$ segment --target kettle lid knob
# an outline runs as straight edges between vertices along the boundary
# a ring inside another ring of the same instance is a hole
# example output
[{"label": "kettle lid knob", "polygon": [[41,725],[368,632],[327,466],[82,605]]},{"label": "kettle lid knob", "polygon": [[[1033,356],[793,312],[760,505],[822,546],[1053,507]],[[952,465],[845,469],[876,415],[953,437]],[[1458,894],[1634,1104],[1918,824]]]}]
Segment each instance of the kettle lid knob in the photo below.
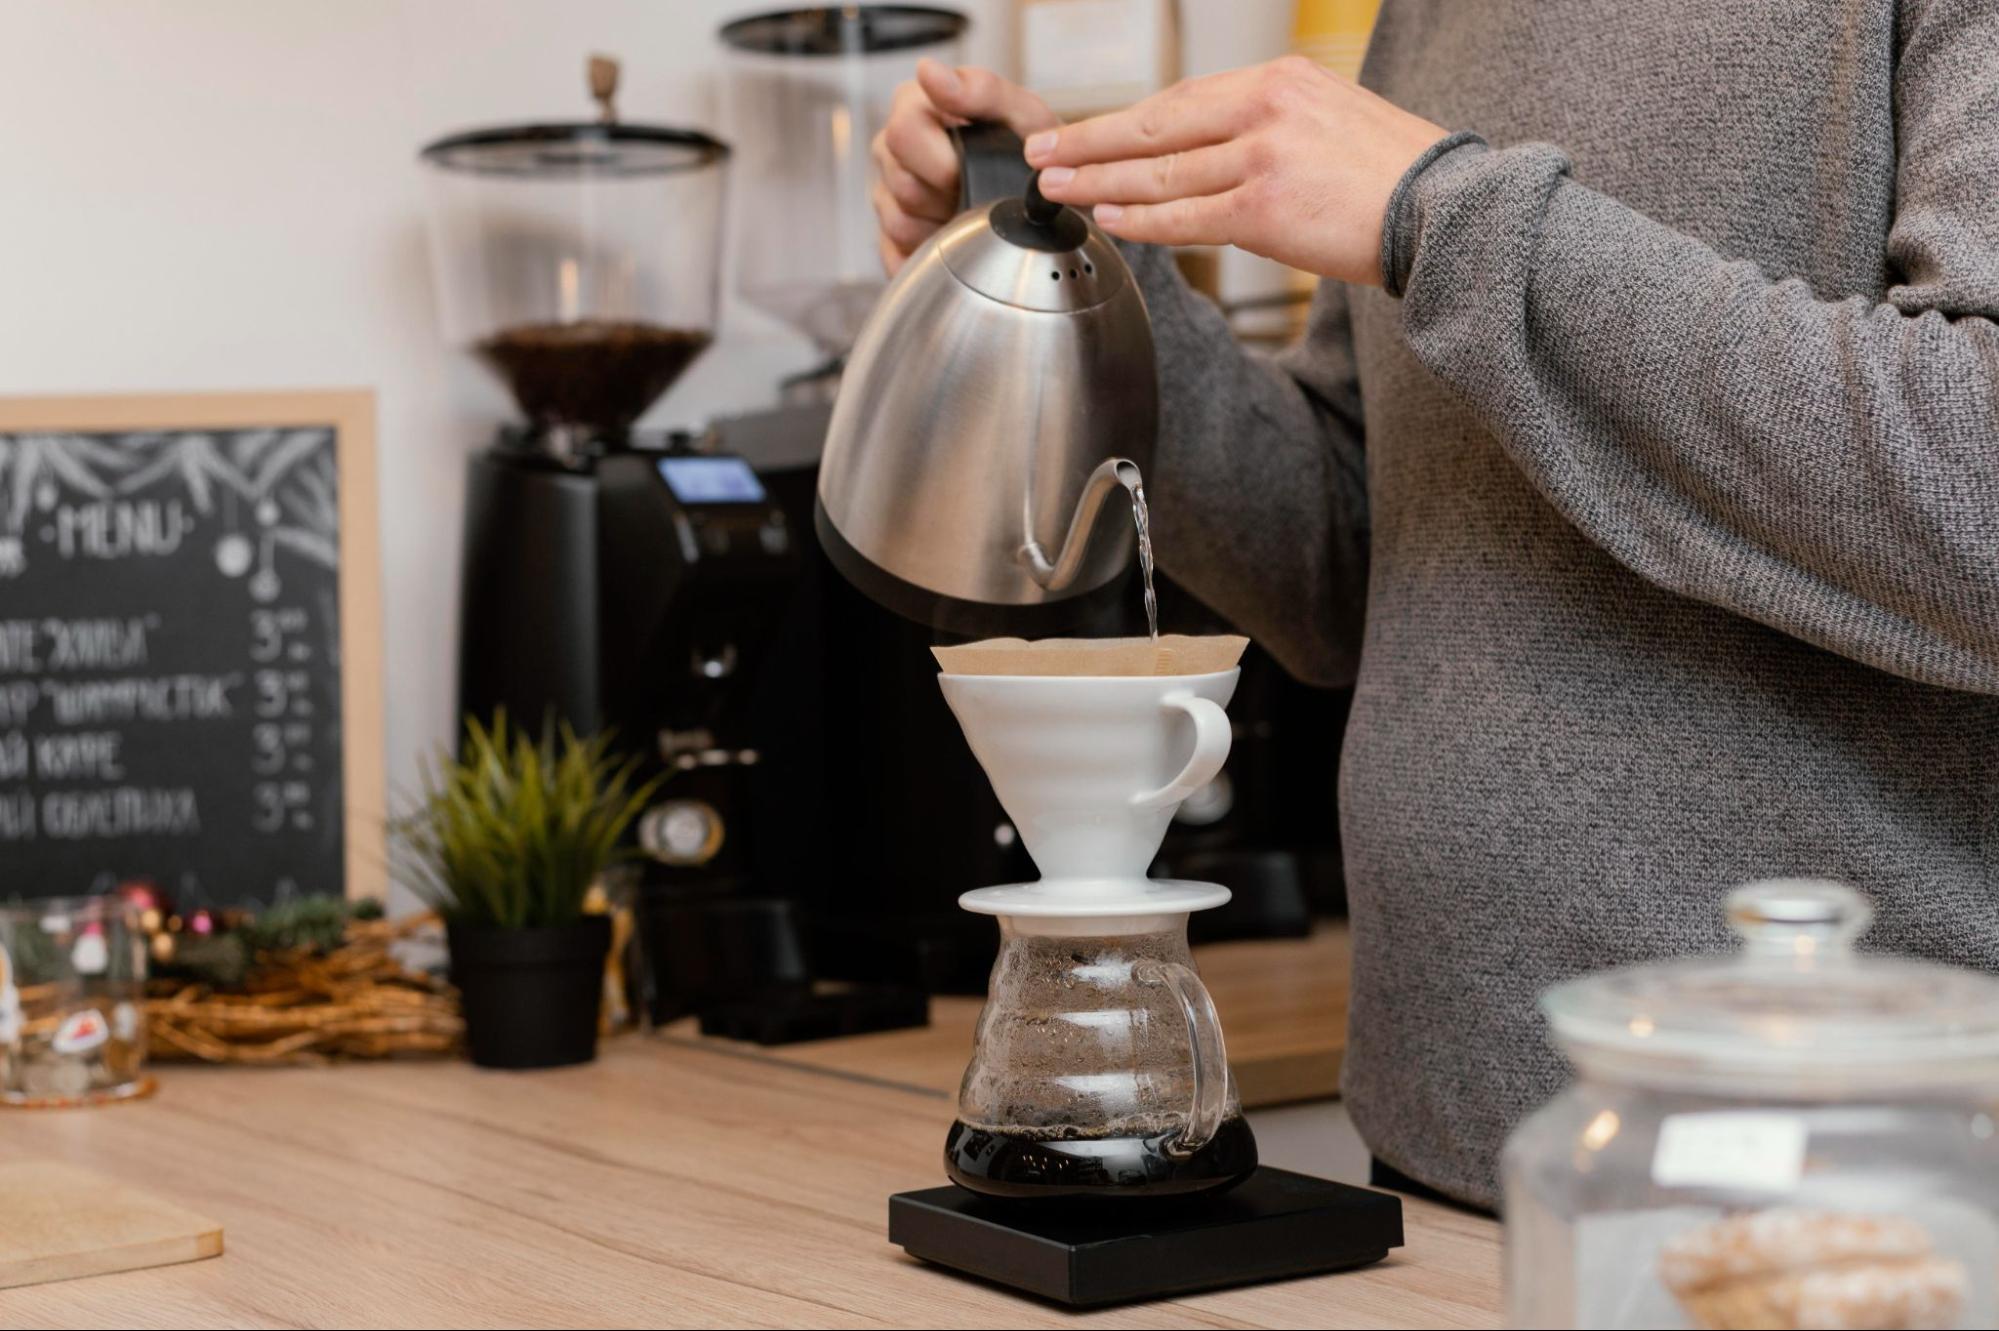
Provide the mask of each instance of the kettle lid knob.
[{"label": "kettle lid knob", "polygon": [[1039,173],[1025,165],[1023,140],[1005,125],[989,122],[974,122],[948,130],[959,159],[962,210],[989,208],[992,230],[1014,246],[1043,253],[1067,252],[1083,246],[1090,229],[1081,214],[1045,197],[1039,187]]},{"label": "kettle lid knob", "polygon": [[1023,209],[1027,220],[1035,226],[1046,227],[1052,225],[1063,211],[1064,205],[1047,199],[1040,189],[1040,173],[1036,172],[1030,179],[1023,194]]}]

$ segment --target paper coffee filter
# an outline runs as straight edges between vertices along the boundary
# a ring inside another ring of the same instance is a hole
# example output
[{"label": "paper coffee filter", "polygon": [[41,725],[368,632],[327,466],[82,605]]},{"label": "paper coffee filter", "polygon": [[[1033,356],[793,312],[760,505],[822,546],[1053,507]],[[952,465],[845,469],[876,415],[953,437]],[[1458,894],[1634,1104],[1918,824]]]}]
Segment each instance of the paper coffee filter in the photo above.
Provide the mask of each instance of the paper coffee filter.
[{"label": "paper coffee filter", "polygon": [[1235,668],[1248,644],[1248,638],[1237,635],[1168,635],[1153,639],[1146,637],[1095,639],[1041,639],[997,638],[956,646],[931,648],[944,674],[959,675],[1064,676],[1163,676],[1208,674]]}]

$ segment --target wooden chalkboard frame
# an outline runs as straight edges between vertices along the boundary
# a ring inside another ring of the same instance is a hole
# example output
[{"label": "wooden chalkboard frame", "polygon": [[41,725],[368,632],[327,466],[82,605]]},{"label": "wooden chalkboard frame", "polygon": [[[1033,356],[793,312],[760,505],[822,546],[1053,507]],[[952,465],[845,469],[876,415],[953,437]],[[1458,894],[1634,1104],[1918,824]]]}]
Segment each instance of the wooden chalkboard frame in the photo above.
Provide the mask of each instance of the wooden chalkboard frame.
[{"label": "wooden chalkboard frame", "polygon": [[386,900],[387,876],[386,823],[387,819],[378,497],[375,472],[375,404],[369,390],[304,390],[199,394],[125,394],[74,396],[0,397],[0,432],[124,432],[273,427],[329,427],[334,431],[339,522],[339,612],[341,624],[341,736],[346,898]]}]

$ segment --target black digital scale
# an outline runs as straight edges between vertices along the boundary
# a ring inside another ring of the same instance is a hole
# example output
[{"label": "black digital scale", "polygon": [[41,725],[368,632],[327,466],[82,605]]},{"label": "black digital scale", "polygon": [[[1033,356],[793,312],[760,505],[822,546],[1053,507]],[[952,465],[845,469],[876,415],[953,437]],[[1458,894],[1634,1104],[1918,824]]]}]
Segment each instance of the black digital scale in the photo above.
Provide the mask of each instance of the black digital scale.
[{"label": "black digital scale", "polygon": [[914,1257],[1068,1306],[1085,1307],[1166,1298],[1232,1286],[1330,1273],[1378,1262],[1403,1242],[1400,1198],[1263,1165],[1241,1184],[1222,1194],[1167,1205],[1104,1201],[1009,1203],[983,1197],[955,1185],[893,1195],[889,1204],[889,1239]]}]

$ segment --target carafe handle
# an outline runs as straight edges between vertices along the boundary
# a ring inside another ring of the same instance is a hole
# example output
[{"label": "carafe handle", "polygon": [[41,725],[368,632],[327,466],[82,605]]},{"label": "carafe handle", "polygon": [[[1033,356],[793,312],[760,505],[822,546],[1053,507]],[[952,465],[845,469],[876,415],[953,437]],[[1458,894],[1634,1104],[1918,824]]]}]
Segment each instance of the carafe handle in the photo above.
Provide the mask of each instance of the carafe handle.
[{"label": "carafe handle", "polygon": [[1134,977],[1144,984],[1168,986],[1177,1000],[1188,1028],[1192,1090],[1191,1102],[1183,1131],[1166,1148],[1170,1154],[1185,1156],[1201,1150],[1213,1140],[1227,1112],[1230,1072],[1219,1019],[1209,993],[1192,967],[1176,962],[1145,960],[1134,966]]},{"label": "carafe handle", "polygon": [[1231,743],[1231,728],[1226,711],[1212,700],[1189,692],[1166,693],[1161,699],[1161,706],[1184,711],[1195,724],[1195,743],[1193,753],[1179,774],[1164,787],[1132,796],[1130,803],[1134,808],[1153,808],[1180,803],[1213,780],[1226,762]]}]

